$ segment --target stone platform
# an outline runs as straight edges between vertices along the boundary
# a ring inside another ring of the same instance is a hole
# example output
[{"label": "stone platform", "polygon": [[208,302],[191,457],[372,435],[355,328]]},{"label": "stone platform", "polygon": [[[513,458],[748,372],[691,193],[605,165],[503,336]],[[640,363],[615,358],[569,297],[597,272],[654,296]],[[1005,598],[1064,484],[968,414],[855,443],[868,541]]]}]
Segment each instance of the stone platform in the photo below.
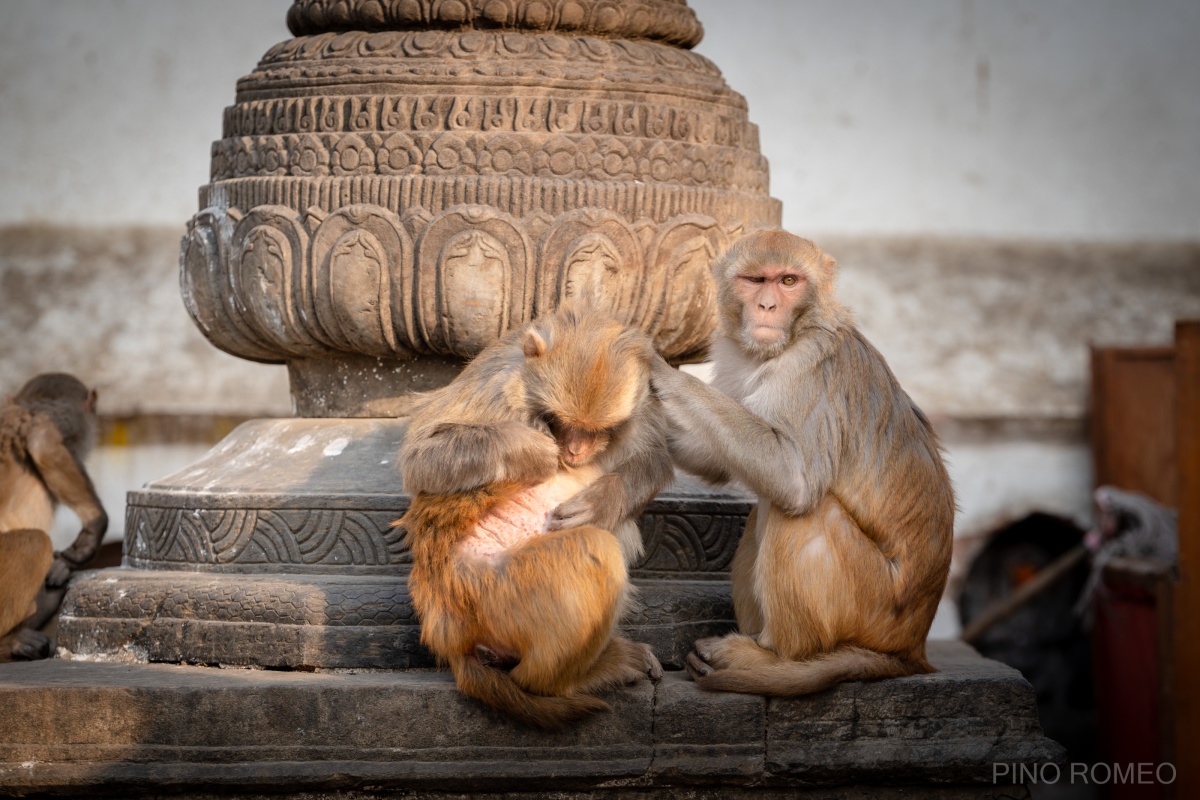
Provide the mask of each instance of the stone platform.
[{"label": "stone platform", "polygon": [[1062,758],[1062,748],[1041,734],[1032,688],[1015,670],[983,658],[962,643],[931,643],[930,656],[939,673],[883,682],[846,684],[815,697],[787,700],[702,692],[680,672],[670,672],[658,686],[648,682],[609,694],[612,708],[563,733],[545,734],[514,725],[456,691],[449,674],[430,670],[300,672],[58,660],[0,665],[0,795],[241,797],[354,798],[403,796],[612,797],[1028,797],[1025,787],[992,785],[992,762],[1038,763]]}]

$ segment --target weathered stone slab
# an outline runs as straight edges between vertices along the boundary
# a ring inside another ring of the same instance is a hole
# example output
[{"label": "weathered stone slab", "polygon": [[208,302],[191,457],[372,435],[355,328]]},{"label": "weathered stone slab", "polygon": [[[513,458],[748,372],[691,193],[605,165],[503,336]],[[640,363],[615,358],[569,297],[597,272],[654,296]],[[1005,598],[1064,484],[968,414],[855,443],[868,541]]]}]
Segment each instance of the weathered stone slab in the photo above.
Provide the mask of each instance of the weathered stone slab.
[{"label": "weathered stone slab", "polygon": [[[124,568],[85,572],[74,580],[59,618],[56,641],[61,656],[108,660],[297,668],[407,669],[433,666],[433,656],[419,644],[420,627],[403,576],[318,574],[193,573],[174,570],[137,570]],[[726,632],[734,627],[729,581],[670,581],[635,579],[639,591],[621,626],[630,637],[650,644],[668,668],[680,668],[695,639]]]},{"label": "weathered stone slab", "polygon": [[930,648],[930,657],[941,671],[931,676],[918,676],[873,683],[852,683],[813,697],[769,701],[765,769],[778,779],[820,784],[852,771],[862,778],[892,781],[991,782],[993,762],[1052,761],[1060,757],[1061,748],[1043,736],[1038,720],[1035,695],[1019,671],[979,657],[971,648],[960,643],[941,643]]},{"label": "weathered stone slab", "polygon": [[934,643],[930,651],[940,673],[872,684],[847,684],[814,698],[782,701],[743,695],[704,693],[679,673],[609,693],[613,709],[564,732],[551,734],[523,729],[457,692],[449,675],[432,671],[295,672],[53,660],[0,667],[0,793],[125,794],[131,789],[194,796],[209,790],[233,797],[285,791],[316,797],[368,797],[372,791],[471,792],[537,797],[579,792],[588,797],[795,796],[801,787],[811,797],[1025,797],[1023,788],[991,786],[991,761],[1036,762],[1061,759],[1061,748],[1040,735],[1031,688],[1016,672],[956,643]]}]

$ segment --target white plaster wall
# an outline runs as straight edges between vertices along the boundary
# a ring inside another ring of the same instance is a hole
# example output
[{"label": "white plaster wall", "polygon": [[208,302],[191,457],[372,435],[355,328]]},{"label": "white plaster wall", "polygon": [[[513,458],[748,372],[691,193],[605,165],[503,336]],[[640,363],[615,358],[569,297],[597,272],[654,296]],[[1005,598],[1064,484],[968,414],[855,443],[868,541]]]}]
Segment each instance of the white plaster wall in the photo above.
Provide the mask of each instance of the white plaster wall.
[{"label": "white plaster wall", "polygon": [[[1200,232],[1200,53],[1200,5],[1192,0],[1011,0],[999,4],[976,0],[690,0],[707,32],[698,50],[718,63],[733,88],[746,96],[771,163],[773,194],[784,202],[784,226],[799,232],[975,235],[1057,239],[1195,238]],[[220,136],[221,110],[233,100],[235,83],[271,44],[289,37],[283,20],[290,0],[207,0],[201,4],[144,0],[4,0],[0,16],[0,224],[50,220],[92,225],[130,223],[180,226],[195,211],[197,187],[207,180],[210,143]]]},{"label": "white plaster wall", "polygon": [[233,102],[237,79],[251,70],[268,47],[291,36],[284,21],[291,0],[205,0],[201,2],[142,0],[2,0],[0,14],[0,224],[49,221],[83,225],[171,225],[180,229],[197,209],[197,188],[208,181],[210,144],[221,136],[222,109]]},{"label": "white plaster wall", "polygon": [[982,235],[992,237],[1100,240],[1196,238],[1200,231],[1200,6],[1193,0],[905,0],[740,0],[688,0],[707,30],[697,50],[717,62],[733,88],[745,95],[771,166],[772,194],[783,201],[785,228],[801,233]]}]

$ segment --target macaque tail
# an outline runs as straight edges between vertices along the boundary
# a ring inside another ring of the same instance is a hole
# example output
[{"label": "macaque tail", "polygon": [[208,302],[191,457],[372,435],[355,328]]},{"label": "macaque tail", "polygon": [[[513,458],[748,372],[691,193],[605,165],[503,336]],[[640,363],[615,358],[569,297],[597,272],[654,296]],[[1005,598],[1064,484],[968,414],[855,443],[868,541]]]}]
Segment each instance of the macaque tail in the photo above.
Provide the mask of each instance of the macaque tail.
[{"label": "macaque tail", "polygon": [[706,676],[696,678],[696,683],[704,689],[782,697],[793,697],[821,692],[845,681],[868,681],[933,672],[934,668],[924,659],[908,659],[851,646],[845,646],[804,661],[792,661],[780,658],[768,665],[757,666],[753,669],[731,668],[717,670]]},{"label": "macaque tail", "polygon": [[508,672],[485,666],[473,657],[458,659],[452,665],[458,687],[463,692],[528,725],[548,730],[558,729],[571,722],[608,708],[608,704],[596,697],[588,695],[550,696],[532,694],[519,687]]}]

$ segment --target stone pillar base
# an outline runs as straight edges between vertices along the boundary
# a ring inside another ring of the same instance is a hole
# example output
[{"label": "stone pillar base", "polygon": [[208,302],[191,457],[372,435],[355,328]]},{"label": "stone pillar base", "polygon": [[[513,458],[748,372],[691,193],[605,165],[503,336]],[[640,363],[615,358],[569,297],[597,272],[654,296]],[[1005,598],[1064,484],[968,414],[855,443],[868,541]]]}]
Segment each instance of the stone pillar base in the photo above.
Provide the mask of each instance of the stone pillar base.
[{"label": "stone pillar base", "polygon": [[[392,526],[409,505],[394,464],[406,424],[395,419],[259,419],[240,426],[196,464],[128,494],[124,568],[85,573],[72,582],[59,620],[58,645],[63,654],[81,658],[290,668],[406,668],[432,665],[431,657],[419,644],[418,624],[405,588],[409,559],[401,530]],[[647,553],[631,572],[639,593],[623,624],[631,638],[650,643],[666,667],[680,667],[695,638],[722,633],[734,627],[727,571],[751,504],[747,495],[715,490],[683,477],[650,504],[640,522]]]}]

